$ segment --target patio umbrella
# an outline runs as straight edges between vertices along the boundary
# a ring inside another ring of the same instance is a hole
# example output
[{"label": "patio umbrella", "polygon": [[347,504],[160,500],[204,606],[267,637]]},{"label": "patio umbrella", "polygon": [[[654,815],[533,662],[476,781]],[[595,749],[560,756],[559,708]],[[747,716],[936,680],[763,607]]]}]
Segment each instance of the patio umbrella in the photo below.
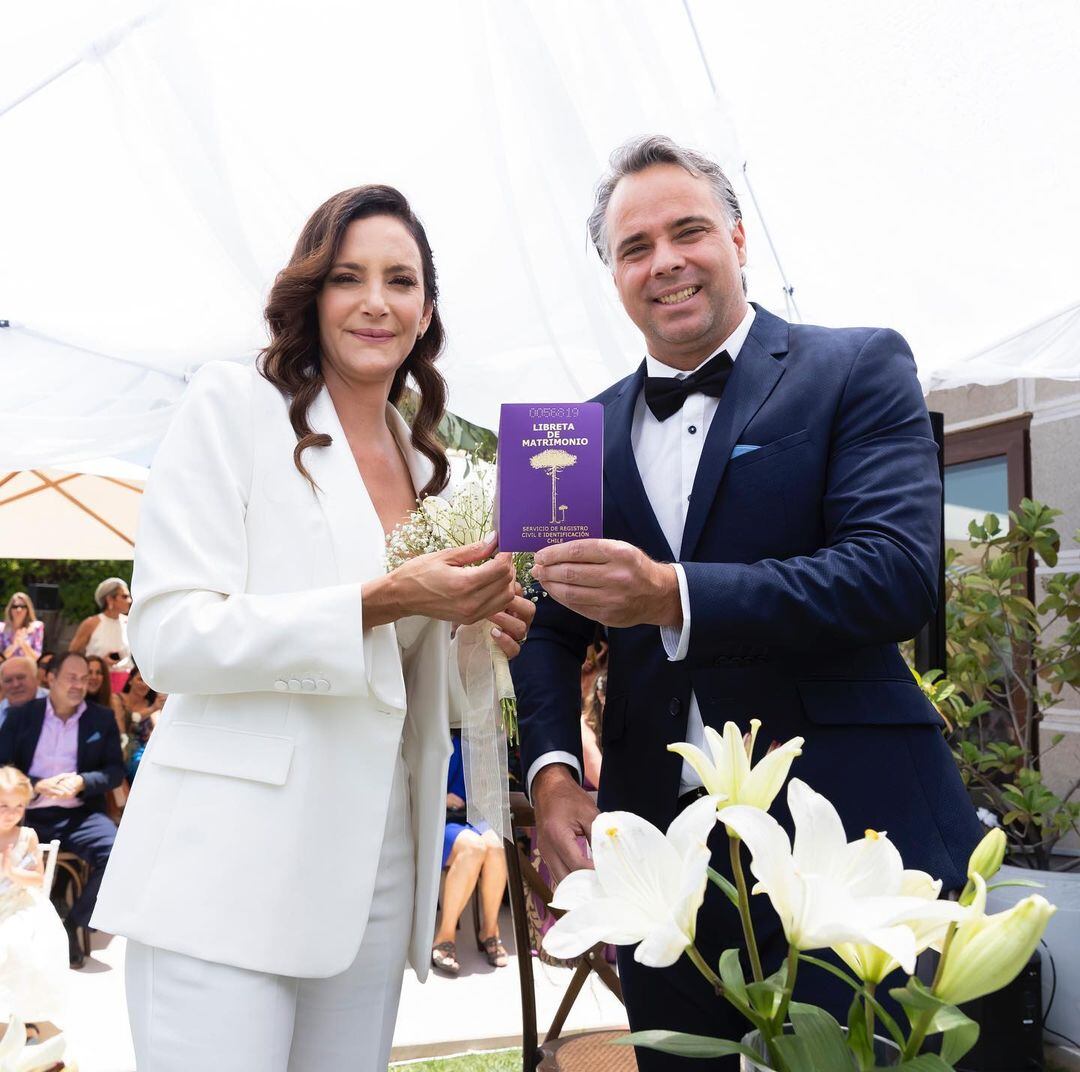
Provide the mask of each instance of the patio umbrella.
[{"label": "patio umbrella", "polygon": [[146,471],[137,466],[113,460],[85,465],[95,472],[70,472],[58,469],[36,469],[0,474],[0,558],[59,559],[132,559],[135,533]]}]

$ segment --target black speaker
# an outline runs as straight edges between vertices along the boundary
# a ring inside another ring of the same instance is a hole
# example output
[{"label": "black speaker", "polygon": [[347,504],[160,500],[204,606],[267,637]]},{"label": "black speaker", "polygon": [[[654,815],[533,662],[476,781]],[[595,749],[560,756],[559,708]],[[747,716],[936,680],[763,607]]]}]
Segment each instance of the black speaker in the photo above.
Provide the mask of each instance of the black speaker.
[{"label": "black speaker", "polygon": [[29,584],[27,593],[37,612],[46,611],[56,611],[60,609],[59,586],[55,584],[41,583]]},{"label": "black speaker", "polygon": [[1027,1072],[1044,1069],[1042,1038],[1042,970],[1040,953],[1036,950],[1025,968],[1014,981],[1003,989],[961,1007],[963,1012],[980,1024],[980,1036],[975,1046],[956,1066],[957,1072]]}]

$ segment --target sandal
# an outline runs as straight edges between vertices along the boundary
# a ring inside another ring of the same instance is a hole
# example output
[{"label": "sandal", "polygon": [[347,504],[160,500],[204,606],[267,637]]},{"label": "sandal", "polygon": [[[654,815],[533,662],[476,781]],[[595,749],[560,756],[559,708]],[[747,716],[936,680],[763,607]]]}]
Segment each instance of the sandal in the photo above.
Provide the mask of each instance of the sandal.
[{"label": "sandal", "polygon": [[432,965],[437,969],[456,976],[460,970],[460,965],[456,957],[456,949],[454,941],[447,941],[437,944],[432,948],[431,959]]},{"label": "sandal", "polygon": [[493,935],[478,943],[480,951],[484,953],[490,965],[497,967],[505,967],[508,963],[508,952],[497,935]]}]

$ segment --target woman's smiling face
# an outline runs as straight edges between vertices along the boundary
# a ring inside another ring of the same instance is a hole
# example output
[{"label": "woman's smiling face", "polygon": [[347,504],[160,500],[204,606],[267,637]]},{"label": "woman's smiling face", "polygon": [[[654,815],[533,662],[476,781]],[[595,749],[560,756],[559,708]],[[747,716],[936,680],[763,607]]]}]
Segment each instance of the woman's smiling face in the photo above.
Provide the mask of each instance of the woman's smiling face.
[{"label": "woman's smiling face", "polygon": [[393,216],[379,215],[351,221],[317,300],[318,323],[324,375],[330,382],[336,380],[351,384],[378,382],[389,384],[431,319],[431,307],[424,294],[421,256],[415,240],[403,224]]}]

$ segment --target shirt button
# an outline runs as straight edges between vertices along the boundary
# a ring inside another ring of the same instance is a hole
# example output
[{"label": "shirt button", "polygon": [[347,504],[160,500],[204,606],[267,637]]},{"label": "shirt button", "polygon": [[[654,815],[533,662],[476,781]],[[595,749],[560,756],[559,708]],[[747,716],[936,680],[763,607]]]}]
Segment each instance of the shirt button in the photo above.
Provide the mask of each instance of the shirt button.
[{"label": "shirt button", "polygon": [[283,679],[279,679],[274,682],[274,689],[277,691],[287,691],[289,686],[287,681]]},{"label": "shirt button", "polygon": [[677,697],[671,699],[669,706],[669,711],[672,716],[678,716],[681,712],[682,707],[681,700]]},{"label": "shirt button", "polygon": [[294,678],[290,678],[288,682],[288,686],[291,691],[300,691],[302,687],[299,679]]},{"label": "shirt button", "polygon": [[691,434],[696,434],[697,428],[695,425],[690,425],[688,428],[688,432]]}]

